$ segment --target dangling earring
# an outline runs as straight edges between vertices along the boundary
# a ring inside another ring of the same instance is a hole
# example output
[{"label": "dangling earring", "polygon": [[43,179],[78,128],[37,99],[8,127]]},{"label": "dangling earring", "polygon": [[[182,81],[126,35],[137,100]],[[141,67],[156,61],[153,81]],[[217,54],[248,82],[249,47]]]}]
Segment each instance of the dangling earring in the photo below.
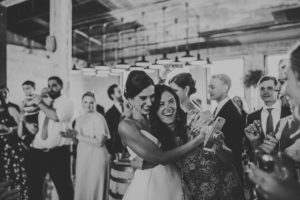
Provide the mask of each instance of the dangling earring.
[{"label": "dangling earring", "polygon": [[133,109],[133,105],[128,101],[125,102],[127,103],[125,103],[128,109],[131,110]]}]

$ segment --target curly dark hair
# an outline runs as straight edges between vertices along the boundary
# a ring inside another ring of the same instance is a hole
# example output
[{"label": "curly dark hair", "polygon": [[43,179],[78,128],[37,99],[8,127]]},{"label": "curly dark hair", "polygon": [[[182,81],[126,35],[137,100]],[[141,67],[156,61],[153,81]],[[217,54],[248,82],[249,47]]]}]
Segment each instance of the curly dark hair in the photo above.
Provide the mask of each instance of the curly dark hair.
[{"label": "curly dark hair", "polygon": [[175,148],[176,144],[175,143],[175,134],[171,131],[169,127],[161,121],[157,114],[157,112],[160,106],[160,102],[163,92],[167,92],[171,93],[174,97],[176,102],[177,107],[176,120],[175,118],[176,129],[175,131],[183,142],[187,142],[187,136],[185,135],[186,113],[181,109],[179,99],[175,92],[169,87],[165,85],[156,85],[155,88],[155,99],[152,106],[150,114],[151,127],[152,126],[154,131],[153,132],[154,136],[161,142],[162,146],[161,148],[165,151],[170,149]]}]

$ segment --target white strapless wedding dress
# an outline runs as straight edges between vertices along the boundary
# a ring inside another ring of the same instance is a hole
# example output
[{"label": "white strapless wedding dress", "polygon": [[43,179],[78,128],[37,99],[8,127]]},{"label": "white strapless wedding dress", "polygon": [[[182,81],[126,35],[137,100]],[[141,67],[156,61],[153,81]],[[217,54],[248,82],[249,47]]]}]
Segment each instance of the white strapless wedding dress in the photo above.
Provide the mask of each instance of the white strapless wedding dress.
[{"label": "white strapless wedding dress", "polygon": [[[167,165],[158,165],[154,168],[143,170],[139,170],[139,169],[135,171],[134,176],[131,183],[128,188],[122,200],[183,200],[183,195],[180,176],[178,170],[171,164]],[[160,144],[157,138],[145,131],[141,129],[141,133],[157,145],[160,146]],[[130,154],[130,158],[133,158],[137,156],[129,147],[128,149]]]}]

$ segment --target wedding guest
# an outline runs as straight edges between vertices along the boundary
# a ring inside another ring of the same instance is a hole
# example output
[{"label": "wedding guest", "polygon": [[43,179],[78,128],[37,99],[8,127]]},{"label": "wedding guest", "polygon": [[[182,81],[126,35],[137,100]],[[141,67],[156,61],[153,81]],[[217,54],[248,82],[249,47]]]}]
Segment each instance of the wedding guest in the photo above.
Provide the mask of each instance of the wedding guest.
[{"label": "wedding guest", "polygon": [[120,87],[116,84],[110,85],[107,91],[108,96],[113,103],[112,107],[106,112],[105,117],[110,131],[111,137],[112,138],[108,141],[109,143],[108,147],[111,154],[113,158],[114,158],[116,154],[121,153],[126,153],[127,151],[125,147],[124,148],[119,134],[117,128],[118,130],[118,124],[120,123],[122,114],[124,113],[124,102],[122,94]]},{"label": "wedding guest", "polygon": [[35,83],[32,81],[28,80],[22,83],[22,87],[25,97],[25,98],[22,102],[21,108],[21,113],[23,117],[21,120],[22,127],[20,127],[19,132],[18,131],[19,136],[23,141],[24,145],[26,145],[26,148],[29,149],[29,146],[33,140],[34,136],[30,131],[26,128],[25,123],[32,123],[37,125],[38,123],[38,114],[39,110],[38,106],[32,104],[31,101],[33,98],[35,94]]},{"label": "wedding guest", "polygon": [[237,106],[238,110],[242,116],[243,118],[243,120],[246,126],[246,120],[248,112],[247,114],[245,107],[245,103],[242,99],[242,98],[238,96],[234,96],[232,99],[232,100],[235,104]]},{"label": "wedding guest", "polygon": [[[281,119],[290,115],[291,113],[289,107],[285,107],[281,105],[280,101],[278,99],[278,91],[276,91],[276,87],[278,83],[276,78],[271,76],[265,76],[260,79],[258,84],[260,92],[260,96],[264,104],[262,108],[247,115],[247,126],[245,130],[245,134],[248,140],[248,141],[245,145],[247,153],[251,160],[253,160],[254,154],[254,150],[256,149],[265,141],[266,144],[262,146],[263,150],[264,150],[268,153],[271,153],[267,150],[278,143],[277,139],[275,137],[275,129],[276,125],[279,121]],[[261,131],[255,131],[257,128],[253,129],[256,124],[260,127]]]},{"label": "wedding guest", "polygon": [[[251,179],[256,186],[257,191],[266,199],[271,200],[286,200],[284,199],[294,200],[299,199],[300,193],[300,186],[298,182],[292,179],[288,179],[281,177],[279,173],[274,172],[270,173],[265,172],[253,165],[250,165],[250,168],[247,170],[249,178]],[[283,94],[287,95],[294,104],[294,108],[293,112],[295,117],[299,123],[300,119],[299,107],[300,105],[300,45],[298,44],[289,54],[288,66],[285,74],[286,78],[285,87]]]},{"label": "wedding guest", "polygon": [[131,106],[132,112],[131,116],[121,121],[119,125],[118,130],[122,139],[127,146],[132,159],[138,156],[142,159],[158,165],[152,168],[144,170],[139,169],[135,170],[134,176],[122,200],[144,200],[148,199],[165,200],[181,200],[183,196],[182,191],[180,177],[173,171],[176,170],[167,163],[172,163],[177,159],[188,153],[203,142],[205,133],[201,133],[188,143],[170,150],[164,151],[160,150],[161,142],[155,136],[149,120],[149,115],[154,97],[154,85],[153,81],[145,72],[136,70],[131,72],[130,72],[125,85],[125,96],[128,100]]},{"label": "wedding guest", "polygon": [[[198,147],[195,150],[183,157],[181,169],[182,171],[184,182],[187,186],[187,188],[190,193],[190,199],[197,200],[229,199],[243,200],[244,198],[241,182],[233,165],[233,155],[231,150],[225,145],[224,140],[219,140],[214,147],[215,148],[212,152],[204,150],[202,145]],[[190,73],[181,73],[170,79],[169,83],[171,87],[177,94],[181,103],[181,108],[187,113],[186,128],[186,138],[190,140],[199,134],[199,129],[195,128],[199,125],[195,120],[197,115],[203,115],[203,112],[193,105],[190,99],[190,95],[196,93],[195,82]],[[176,99],[175,94],[170,91],[166,86],[157,86],[155,93],[155,102],[159,100],[161,101],[159,105],[164,105],[167,103],[162,101],[163,96],[169,93]],[[154,108],[158,108],[157,104],[154,103]],[[161,116],[166,117],[162,115],[158,116],[163,119]],[[164,134],[164,132],[159,132],[160,134]],[[177,123],[174,123],[175,128]]]},{"label": "wedding guest", "polygon": [[[12,187],[19,191],[20,199],[25,200],[29,200],[28,191],[28,186],[26,158],[26,151],[22,143],[22,141],[19,137],[17,133],[17,129],[18,125],[14,119],[10,114],[8,110],[8,105],[3,95],[0,95],[0,159],[1,169],[0,180],[10,180],[14,183],[10,183]],[[8,195],[8,193],[5,194]]]},{"label": "wedding guest", "polygon": [[95,94],[91,92],[86,92],[82,97],[82,106],[85,114],[79,116],[76,121],[75,130],[69,130],[62,136],[73,138],[78,140],[77,152],[75,184],[75,200],[94,200],[98,199],[104,200],[108,200],[109,162],[109,157],[108,152],[104,144],[105,144],[106,140],[110,138],[109,130],[104,117],[95,110],[96,103]]},{"label": "wedding guest", "polygon": [[62,94],[63,82],[58,76],[51,76],[48,80],[49,95],[53,101],[53,105],[47,105],[43,100],[42,96],[36,95],[32,100],[34,104],[38,106],[41,110],[38,117],[38,123],[39,129],[31,145],[29,156],[29,167],[30,197],[35,200],[39,200],[43,198],[43,183],[48,172],[53,181],[57,191],[60,200],[73,200],[73,184],[71,180],[70,163],[70,145],[72,141],[71,139],[63,138],[60,134],[61,131],[65,131],[66,129],[71,127],[71,123],[73,119],[74,108],[72,103],[66,96]]},{"label": "wedding guest", "polygon": [[225,139],[225,144],[232,150],[233,154],[233,163],[242,181],[243,180],[242,159],[242,151],[243,147],[242,142],[244,134],[244,126],[243,119],[233,101],[229,98],[228,93],[231,87],[231,80],[229,76],[225,74],[217,74],[212,76],[209,84],[208,91],[212,100],[216,101],[218,104],[214,112],[214,117],[223,117],[226,121],[221,131],[224,133]]},{"label": "wedding guest", "polygon": [[17,124],[19,124],[21,120],[20,109],[20,107],[16,104],[10,101],[9,96],[9,89],[5,86],[1,86],[0,88],[0,92],[2,96],[3,96],[5,101],[8,106],[8,110],[11,116],[13,117]]},{"label": "wedding guest", "polygon": [[[277,76],[278,82],[278,90],[281,91],[281,89],[286,81],[285,72],[287,68],[288,63],[288,59],[280,59],[279,63],[278,64],[278,78]],[[288,99],[286,95],[282,94],[282,92],[279,92],[279,98],[282,106],[285,107],[289,108],[290,105],[289,104]]]}]

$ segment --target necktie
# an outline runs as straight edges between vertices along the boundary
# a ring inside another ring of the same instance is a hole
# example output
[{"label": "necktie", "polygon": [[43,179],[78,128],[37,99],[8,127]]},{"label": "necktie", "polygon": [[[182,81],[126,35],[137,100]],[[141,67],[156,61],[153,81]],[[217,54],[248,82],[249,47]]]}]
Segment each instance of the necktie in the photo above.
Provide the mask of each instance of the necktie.
[{"label": "necktie", "polygon": [[271,112],[273,108],[269,108],[267,109],[268,113],[266,124],[266,135],[270,134],[271,135],[272,135],[274,130],[273,127],[273,120]]},{"label": "necktie", "polygon": [[46,115],[45,117],[42,129],[41,136],[42,139],[45,140],[48,138],[48,127],[49,119]]},{"label": "necktie", "polygon": [[124,107],[123,103],[120,103],[122,114],[124,111]]},{"label": "necktie", "polygon": [[213,113],[213,117],[216,117],[217,112],[216,114],[217,110],[218,107],[216,107]]}]

